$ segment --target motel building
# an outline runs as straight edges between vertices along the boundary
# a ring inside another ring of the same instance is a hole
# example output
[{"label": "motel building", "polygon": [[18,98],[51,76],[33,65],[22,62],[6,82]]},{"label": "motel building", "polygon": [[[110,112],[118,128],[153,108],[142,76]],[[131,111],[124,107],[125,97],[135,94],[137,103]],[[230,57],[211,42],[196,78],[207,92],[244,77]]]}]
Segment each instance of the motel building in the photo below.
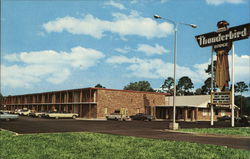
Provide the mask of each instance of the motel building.
[{"label": "motel building", "polygon": [[[154,116],[158,120],[172,120],[173,114],[173,97],[166,93],[146,92],[125,90],[121,90],[100,88],[82,88],[80,89],[76,89],[39,93],[9,96],[4,97],[2,105],[6,109],[12,111],[19,109],[27,108],[38,112],[53,111],[63,112],[78,113],[80,118],[95,119],[105,119],[107,115],[119,110],[122,114],[130,116],[139,113],[143,113]],[[176,96],[176,121],[210,121],[210,95],[199,95],[197,96]],[[214,117],[215,121],[219,117],[226,115],[231,116],[231,109],[227,107],[214,107]],[[238,112],[236,108],[236,116],[238,116]]]}]

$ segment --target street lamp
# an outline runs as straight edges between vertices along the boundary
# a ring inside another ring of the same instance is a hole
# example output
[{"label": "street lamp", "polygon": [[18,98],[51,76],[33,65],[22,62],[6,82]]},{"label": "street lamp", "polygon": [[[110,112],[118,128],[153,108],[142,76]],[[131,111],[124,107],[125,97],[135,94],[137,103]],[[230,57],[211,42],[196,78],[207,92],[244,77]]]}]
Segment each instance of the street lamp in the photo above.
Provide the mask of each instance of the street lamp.
[{"label": "street lamp", "polygon": [[162,17],[158,15],[154,15],[154,18],[157,19],[161,19],[171,22],[173,25],[174,23],[174,87],[173,104],[173,123],[170,123],[170,127],[169,128],[174,130],[178,129],[178,123],[175,122],[176,110],[176,98],[175,100],[176,96],[176,62],[177,46],[177,35],[178,25],[184,25],[189,26],[193,28],[197,28],[197,25],[193,24],[188,24],[180,22],[176,22],[172,20]]}]

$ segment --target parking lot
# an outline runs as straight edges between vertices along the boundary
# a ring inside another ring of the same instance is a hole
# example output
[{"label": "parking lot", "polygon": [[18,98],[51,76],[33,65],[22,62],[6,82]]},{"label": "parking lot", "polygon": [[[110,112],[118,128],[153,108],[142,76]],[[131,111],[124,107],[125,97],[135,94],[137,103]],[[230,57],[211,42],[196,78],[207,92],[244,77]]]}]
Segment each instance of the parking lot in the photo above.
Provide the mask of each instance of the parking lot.
[{"label": "parking lot", "polygon": [[[110,134],[131,136],[142,137],[167,140],[184,141],[206,144],[210,144],[221,145],[234,148],[246,149],[250,150],[250,138],[240,138],[221,136],[210,136],[190,134],[168,131],[167,129],[170,122],[166,121],[150,121],[152,122],[144,121],[107,121],[85,120],[61,119],[47,119],[39,118],[21,117],[17,120],[13,121],[0,121],[0,128],[9,130],[20,134],[39,133],[69,132],[90,132],[105,133]],[[180,122],[180,128],[207,128],[211,127],[209,122]],[[215,127],[219,128],[222,127],[230,127],[230,122],[215,122]]]}]

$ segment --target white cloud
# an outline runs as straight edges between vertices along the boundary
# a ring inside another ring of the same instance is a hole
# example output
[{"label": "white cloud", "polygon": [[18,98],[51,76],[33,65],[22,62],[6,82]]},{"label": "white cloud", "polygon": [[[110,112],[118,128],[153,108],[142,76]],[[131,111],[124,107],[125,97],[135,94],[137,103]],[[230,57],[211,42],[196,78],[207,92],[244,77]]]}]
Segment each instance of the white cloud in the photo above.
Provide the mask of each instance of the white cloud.
[{"label": "white cloud", "polygon": [[10,65],[2,64],[1,67],[2,78],[1,78],[3,86],[14,87],[12,88],[18,87],[22,88],[23,87],[31,87],[35,84],[42,81],[46,81],[50,83],[57,84],[63,83],[64,81],[68,79],[73,69],[78,69],[85,70],[96,65],[100,59],[104,57],[103,53],[93,49],[85,48],[79,46],[72,48],[70,52],[58,52],[51,50],[40,51],[28,52],[22,52],[17,54],[11,54],[4,56],[4,59],[9,62],[18,62],[18,64],[14,64]]},{"label": "white cloud", "polygon": [[[249,55],[245,55],[239,56],[235,54],[234,63],[235,63],[234,67],[235,77],[235,83],[240,81],[244,81],[248,83],[250,83],[250,57]],[[229,55],[228,57],[229,61],[229,65],[230,69],[232,68],[232,62],[231,64],[232,59],[230,58],[233,56]],[[231,75],[231,70],[230,71],[230,77]]]},{"label": "white cloud", "polygon": [[112,6],[119,9],[123,10],[126,9],[123,4],[115,2],[112,0],[110,0],[110,1],[103,4],[107,5]]},{"label": "white cloud", "polygon": [[125,56],[113,56],[109,58],[105,61],[108,63],[112,64],[116,64],[131,63],[137,63],[142,61],[141,59],[133,57],[134,58],[129,58]]},{"label": "white cloud", "polygon": [[145,44],[139,44],[137,50],[137,51],[145,53],[147,56],[155,55],[156,54],[161,55],[161,54],[169,52],[169,51],[162,46],[161,46],[157,44],[154,45],[156,46],[152,46]]},{"label": "white cloud", "polygon": [[117,48],[113,49],[117,52],[122,53],[127,53],[132,50],[131,48],[126,46],[127,47],[121,48]]},{"label": "white cloud", "polygon": [[[114,64],[127,64],[130,66],[127,66],[127,71],[129,72],[128,77],[145,78],[153,79],[160,78],[165,78],[171,76],[172,78],[173,74],[173,64],[171,63],[166,63],[164,62],[160,59],[142,59],[134,57],[130,58],[129,58],[125,56],[112,56],[106,60],[107,63]],[[193,68],[184,67],[180,66],[177,65],[177,78],[179,78],[185,75],[191,77],[194,82],[202,82],[208,77],[203,74],[202,72],[202,77],[200,71],[203,69],[204,73],[204,68],[201,68],[197,65],[197,67]]]},{"label": "white cloud", "polygon": [[224,3],[238,4],[246,2],[246,0],[206,0],[207,4],[213,5],[217,5],[215,6],[220,5]]},{"label": "white cloud", "polygon": [[98,39],[102,38],[104,36],[104,32],[116,33],[122,37],[132,35],[142,36],[147,38],[151,38],[158,37],[158,38],[165,37],[173,32],[173,25],[166,22],[160,23],[159,24],[151,18],[145,18],[140,16],[136,11],[132,11],[129,16],[121,13],[112,13],[113,19],[112,21],[102,20],[99,19],[90,14],[86,15],[82,19],[78,19],[73,17],[68,17],[58,18],[55,20],[42,25],[47,32],[59,32],[66,31],[73,34],[82,34],[91,36]]},{"label": "white cloud", "polygon": [[[168,77],[173,77],[173,64],[164,62],[160,59],[142,59],[134,57],[130,58],[129,58],[125,56],[112,56],[106,60],[107,63],[114,64],[128,64],[127,68],[128,74],[127,72],[126,76],[140,78],[146,78],[153,79],[162,78],[164,79]],[[196,64],[190,67],[186,67],[178,65],[177,66],[177,79],[183,76],[189,76],[195,84],[196,83],[203,84],[205,80],[209,77],[209,75],[205,73],[205,68],[206,70],[209,63],[210,65],[210,58],[207,62],[199,64]],[[244,81],[248,83],[250,82],[250,56],[246,55],[240,56],[235,55],[235,82],[242,81]],[[229,64],[231,68],[231,56],[229,56]]]}]

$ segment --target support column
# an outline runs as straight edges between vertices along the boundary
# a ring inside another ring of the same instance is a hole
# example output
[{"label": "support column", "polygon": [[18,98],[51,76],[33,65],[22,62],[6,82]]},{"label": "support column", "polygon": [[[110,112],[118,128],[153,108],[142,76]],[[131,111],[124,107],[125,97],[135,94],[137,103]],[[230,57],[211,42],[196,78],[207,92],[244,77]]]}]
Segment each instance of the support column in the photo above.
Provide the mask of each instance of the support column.
[{"label": "support column", "polygon": [[[91,118],[91,104],[89,104],[88,115],[89,118]],[[89,94],[90,92],[89,97],[89,102],[92,102],[92,97],[91,93],[92,93],[90,88]]]},{"label": "support column", "polygon": [[[231,103],[232,101],[231,106],[231,126],[234,127],[235,126],[234,119],[234,108],[235,110],[234,105],[234,99],[235,101],[234,96],[234,43],[232,43],[232,70],[231,68],[232,74],[231,72],[232,76],[231,74],[232,78],[232,94],[231,92],[232,97],[230,98],[232,98]],[[242,110],[241,111],[242,113]]]},{"label": "support column", "polygon": [[198,108],[195,108],[195,120],[198,121]]},{"label": "support column", "polygon": [[187,107],[185,107],[184,110],[184,121],[187,121],[188,113]]},{"label": "support column", "polygon": [[83,104],[78,105],[80,106],[80,117],[83,117],[83,111],[82,113],[83,109]]},{"label": "support column", "polygon": [[91,118],[91,104],[89,104],[88,114],[88,118]]},{"label": "support column", "polygon": [[82,89],[81,88],[80,95],[80,104],[83,100],[82,101],[83,93]]},{"label": "support column", "polygon": [[211,119],[211,125],[214,125],[214,111],[213,104],[211,104],[211,113],[210,111]]},{"label": "support column", "polygon": [[168,109],[169,108],[165,108],[165,111],[166,117],[164,118],[168,119],[169,118]]},{"label": "support column", "polygon": [[195,115],[195,111],[192,107],[191,114],[191,121],[194,121]]},{"label": "support column", "polygon": [[[212,99],[212,95],[214,87],[213,85],[214,79],[214,71],[213,66],[214,68],[213,63],[213,53],[214,51],[212,46],[211,55],[211,99]],[[211,113],[210,111],[211,119],[211,124],[213,127],[214,123],[214,111],[213,104],[212,104],[211,105]],[[211,100],[211,104],[212,102]]]}]

